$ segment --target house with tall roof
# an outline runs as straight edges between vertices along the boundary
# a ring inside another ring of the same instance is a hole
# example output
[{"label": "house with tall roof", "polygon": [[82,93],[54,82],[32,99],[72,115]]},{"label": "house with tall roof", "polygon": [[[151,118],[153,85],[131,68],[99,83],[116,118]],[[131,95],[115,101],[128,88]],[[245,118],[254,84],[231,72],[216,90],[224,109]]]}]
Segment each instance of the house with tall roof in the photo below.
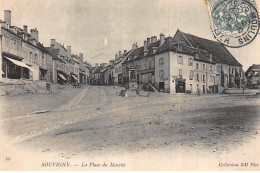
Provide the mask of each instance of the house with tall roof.
[{"label": "house with tall roof", "polygon": [[216,92],[214,89],[215,71],[216,67],[214,62],[212,62],[211,55],[203,51],[198,51],[189,47],[182,43],[178,43],[175,39],[171,37],[164,38],[164,40],[160,39],[161,43],[154,54],[155,56],[155,86],[158,90],[162,92],[173,93],[195,93],[198,91],[202,93],[212,92]]},{"label": "house with tall roof", "polygon": [[225,47],[225,46],[220,43],[195,36],[190,34],[184,33],[179,30],[178,29],[174,36],[165,38],[162,32],[158,41],[156,35],[144,41],[144,46],[140,47],[135,44],[132,45],[132,50],[127,59],[123,63],[123,73],[124,83],[127,83],[127,68],[131,68],[133,67],[137,69],[137,79],[139,90],[155,87],[159,91],[170,93],[187,93],[185,92],[193,93],[198,91],[202,93],[217,93],[229,88],[237,88],[241,87],[241,81],[243,77],[243,73],[242,66]]},{"label": "house with tall roof", "polygon": [[241,80],[243,77],[242,66],[222,44],[217,42],[195,36],[190,34],[184,33],[178,30],[172,39],[171,37],[165,39],[160,45],[155,53],[155,86],[161,91],[171,93],[183,93],[187,92],[214,93],[223,92],[224,89],[239,87],[241,86]]},{"label": "house with tall roof", "polygon": [[95,67],[92,72],[92,84],[97,85],[101,85],[102,83],[101,73],[100,72],[104,66],[105,65],[101,64],[100,65]]},{"label": "house with tall roof", "polygon": [[245,73],[245,75],[247,79],[247,84],[248,88],[257,89],[259,87],[260,83],[260,64],[253,64],[253,65],[249,67]]},{"label": "house with tall roof", "polygon": [[205,52],[205,53],[210,55],[210,60],[211,58],[212,62],[216,63],[216,76],[215,80],[216,90],[218,90],[218,92],[222,92],[224,89],[233,88],[241,88],[241,82],[244,77],[244,72],[243,74],[242,66],[236,59],[227,49],[224,45],[218,42],[195,36],[191,34],[185,33],[179,30],[178,29],[174,37],[175,42],[184,44],[185,45],[189,48],[191,48],[200,52]]}]

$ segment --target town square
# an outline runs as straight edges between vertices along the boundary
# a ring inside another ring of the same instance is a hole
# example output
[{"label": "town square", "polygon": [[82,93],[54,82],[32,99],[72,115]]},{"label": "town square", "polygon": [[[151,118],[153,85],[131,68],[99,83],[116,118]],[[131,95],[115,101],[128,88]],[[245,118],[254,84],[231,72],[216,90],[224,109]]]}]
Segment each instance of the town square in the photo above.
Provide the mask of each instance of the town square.
[{"label": "town square", "polygon": [[[1,158],[11,161],[15,158],[26,155],[23,169],[30,170],[29,162],[33,162],[32,167],[41,170],[62,167],[79,170],[92,168],[96,170],[106,167],[116,170],[215,170],[229,168],[245,169],[249,167],[258,169],[259,161],[254,156],[260,153],[256,146],[259,144],[260,122],[260,80],[259,37],[250,38],[250,42],[236,47],[232,46],[215,38],[210,29],[210,21],[202,22],[200,20],[218,17],[218,22],[223,20],[217,10],[212,15],[208,15],[207,3],[191,3],[200,10],[193,12],[186,2],[156,1],[139,4],[134,0],[128,6],[123,2],[85,2],[78,0],[70,4],[61,4],[57,1],[34,3],[25,8],[22,4],[6,3],[0,14],[0,117],[2,151],[0,161],[1,169]],[[33,6],[39,10],[43,4],[46,15],[42,15],[42,22],[35,20]],[[171,22],[177,14],[171,12],[170,8],[178,9],[184,19],[178,23]],[[246,4],[253,10],[252,14],[239,14],[241,18],[246,16],[255,18],[256,10],[252,2]],[[146,161],[157,166],[142,166]],[[4,169],[12,170],[11,165],[4,165]],[[107,12],[98,14],[94,9]],[[20,8],[25,10],[20,18]],[[137,10],[147,8],[140,14]],[[203,17],[195,20],[196,15]],[[163,25],[155,21],[164,21]],[[48,14],[46,8],[52,9]],[[141,20],[142,13],[145,20]],[[227,34],[225,38],[232,37]],[[58,3],[62,8],[58,9]],[[31,17],[27,19],[26,14]]]}]

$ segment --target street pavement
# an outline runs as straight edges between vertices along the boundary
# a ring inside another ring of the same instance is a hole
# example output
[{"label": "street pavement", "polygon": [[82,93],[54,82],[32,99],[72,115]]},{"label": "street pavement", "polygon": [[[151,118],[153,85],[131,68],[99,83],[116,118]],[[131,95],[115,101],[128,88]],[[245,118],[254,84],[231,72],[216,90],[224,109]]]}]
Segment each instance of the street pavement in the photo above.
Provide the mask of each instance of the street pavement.
[{"label": "street pavement", "polygon": [[163,93],[151,93],[149,97],[142,96],[132,97],[122,97],[118,95],[121,88],[117,88],[105,86],[88,86],[81,88],[76,88],[68,87],[56,93],[50,94],[44,94],[26,95],[15,97],[1,97],[1,117],[0,121],[3,131],[7,137],[10,144],[16,146],[23,146],[40,151],[57,152],[68,152],[72,154],[76,154],[80,153],[86,155],[133,153],[147,151],[154,151],[164,149],[183,147],[183,152],[194,152],[194,149],[212,153],[219,155],[223,153],[228,153],[237,148],[253,141],[259,135],[259,120],[260,104],[258,96],[234,95],[203,95],[198,97],[194,95],[171,95]]}]

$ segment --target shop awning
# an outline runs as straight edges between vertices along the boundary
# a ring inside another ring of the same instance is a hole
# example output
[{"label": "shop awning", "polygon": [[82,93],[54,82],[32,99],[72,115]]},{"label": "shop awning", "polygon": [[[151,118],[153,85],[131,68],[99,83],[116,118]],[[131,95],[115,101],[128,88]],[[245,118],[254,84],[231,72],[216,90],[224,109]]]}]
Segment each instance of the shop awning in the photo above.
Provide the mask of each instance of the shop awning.
[{"label": "shop awning", "polygon": [[4,72],[2,71],[0,71],[1,74],[4,74]]},{"label": "shop awning", "polygon": [[63,80],[67,80],[63,74],[58,73],[58,74]]},{"label": "shop awning", "polygon": [[72,77],[76,80],[78,80],[76,76],[72,75]]},{"label": "shop awning", "polygon": [[22,67],[27,68],[30,70],[32,70],[31,67],[30,67],[24,63],[20,61],[15,60],[7,57],[4,57],[7,59],[17,65]]}]

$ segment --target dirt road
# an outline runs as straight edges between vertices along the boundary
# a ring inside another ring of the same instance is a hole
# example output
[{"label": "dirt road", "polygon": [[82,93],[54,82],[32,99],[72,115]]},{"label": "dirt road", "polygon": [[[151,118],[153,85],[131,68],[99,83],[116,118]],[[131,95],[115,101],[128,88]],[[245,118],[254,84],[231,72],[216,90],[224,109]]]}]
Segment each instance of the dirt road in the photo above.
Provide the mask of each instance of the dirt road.
[{"label": "dirt road", "polygon": [[[83,89],[77,92],[72,99],[57,108],[54,108],[48,112],[36,114],[28,115],[13,114],[5,114],[5,121],[2,121],[3,128],[11,143],[15,146],[22,146],[45,152],[54,152],[61,153],[65,151],[71,155],[76,154],[83,154],[87,156],[107,154],[133,153],[146,151],[167,150],[181,147],[183,153],[192,153],[199,150],[208,153],[212,153],[217,157],[222,154],[236,150],[257,138],[260,131],[259,127],[259,118],[260,106],[259,97],[255,96],[206,95],[198,97],[193,95],[173,95],[158,93],[153,93],[148,97],[131,97],[125,98],[116,95],[119,90],[112,87],[91,86]],[[8,104],[8,100],[3,103]],[[11,118],[17,116],[21,118]]]}]

